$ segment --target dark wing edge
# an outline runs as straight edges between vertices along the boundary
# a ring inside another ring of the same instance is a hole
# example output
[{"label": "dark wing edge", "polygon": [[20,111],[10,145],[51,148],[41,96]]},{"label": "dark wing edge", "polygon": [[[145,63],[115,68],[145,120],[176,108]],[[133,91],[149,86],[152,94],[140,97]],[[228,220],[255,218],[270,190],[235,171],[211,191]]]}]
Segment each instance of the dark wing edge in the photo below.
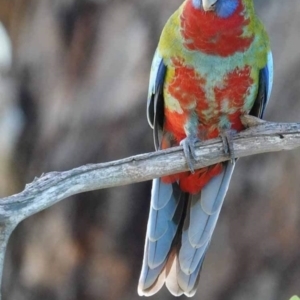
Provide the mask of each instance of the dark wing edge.
[{"label": "dark wing edge", "polygon": [[267,63],[267,64],[264,68],[260,70],[259,77],[259,84],[257,96],[253,106],[250,112],[250,115],[257,116],[255,117],[263,118],[265,111],[266,108],[269,102],[272,88],[273,84],[273,58],[271,50],[268,54]]},{"label": "dark wing edge", "polygon": [[149,125],[153,128],[154,142],[156,150],[158,150],[160,142],[159,135],[162,131],[164,119],[164,106],[163,89],[166,71],[167,69],[163,61],[163,58],[159,55],[158,50],[156,50],[152,63],[150,77],[148,96],[147,105],[147,117]]}]

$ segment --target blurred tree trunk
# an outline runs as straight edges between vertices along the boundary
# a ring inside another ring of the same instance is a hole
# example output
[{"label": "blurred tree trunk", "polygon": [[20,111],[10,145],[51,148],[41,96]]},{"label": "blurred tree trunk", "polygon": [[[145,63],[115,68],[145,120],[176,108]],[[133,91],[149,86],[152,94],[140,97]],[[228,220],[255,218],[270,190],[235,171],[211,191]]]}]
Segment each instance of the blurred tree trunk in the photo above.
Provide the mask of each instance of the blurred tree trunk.
[{"label": "blurred tree trunk", "polygon": [[[14,145],[10,183],[15,191],[22,189],[25,183],[44,172],[55,170],[64,170],[84,164],[112,160],[152,150],[152,133],[146,122],[145,107],[150,64],[162,27],[169,16],[182,1],[135,0],[125,1],[43,0],[0,0],[0,16],[12,38],[14,58],[11,79],[15,87],[11,99],[22,114],[22,130]],[[136,289],[141,263],[150,195],[150,182],[129,186],[82,194],[65,201],[23,222],[12,236],[7,255],[4,282],[4,299],[25,300],[53,300],[138,299]],[[296,163],[299,150],[294,152],[270,154],[240,160],[205,263],[196,299],[287,299],[300,291],[300,202],[299,169]],[[299,50],[300,2],[271,0],[258,4],[257,8],[271,36],[276,66],[274,90],[266,118],[276,121],[299,121],[299,94],[300,54]],[[152,299],[172,299],[167,291],[163,290]]]}]

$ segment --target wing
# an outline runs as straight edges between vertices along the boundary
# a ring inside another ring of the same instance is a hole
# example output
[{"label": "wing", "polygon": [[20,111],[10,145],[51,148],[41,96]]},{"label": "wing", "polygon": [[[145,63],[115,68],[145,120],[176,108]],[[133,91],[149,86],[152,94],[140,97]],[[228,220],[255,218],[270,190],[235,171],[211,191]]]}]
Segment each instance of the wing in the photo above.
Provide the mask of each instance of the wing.
[{"label": "wing", "polygon": [[257,116],[255,117],[263,118],[265,110],[270,99],[271,92],[273,83],[273,61],[272,52],[269,52],[268,55],[267,65],[260,71],[259,76],[259,84],[257,97],[254,104],[252,109],[251,110],[250,115]]},{"label": "wing", "polygon": [[158,52],[156,49],[152,63],[150,75],[149,89],[148,93],[147,108],[147,116],[148,122],[153,129],[154,141],[155,147],[158,151],[160,142],[159,141],[159,135],[162,131],[164,119],[164,109],[163,88],[165,77],[166,71],[167,69],[163,61],[163,59]]}]

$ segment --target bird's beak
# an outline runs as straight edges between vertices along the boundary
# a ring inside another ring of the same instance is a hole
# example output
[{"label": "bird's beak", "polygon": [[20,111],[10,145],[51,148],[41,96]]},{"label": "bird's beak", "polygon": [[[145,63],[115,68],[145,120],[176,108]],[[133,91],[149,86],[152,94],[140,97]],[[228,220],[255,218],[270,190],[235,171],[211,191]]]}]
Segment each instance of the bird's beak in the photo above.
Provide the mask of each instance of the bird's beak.
[{"label": "bird's beak", "polygon": [[202,3],[204,11],[210,11],[215,10],[215,5],[218,0],[202,0]]}]

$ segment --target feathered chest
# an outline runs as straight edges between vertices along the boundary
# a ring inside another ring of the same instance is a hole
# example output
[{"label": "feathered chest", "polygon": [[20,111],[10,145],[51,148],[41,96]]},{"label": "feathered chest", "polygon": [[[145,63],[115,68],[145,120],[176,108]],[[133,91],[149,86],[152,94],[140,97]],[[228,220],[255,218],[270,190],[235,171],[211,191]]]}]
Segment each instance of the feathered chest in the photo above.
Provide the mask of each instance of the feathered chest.
[{"label": "feathered chest", "polygon": [[188,134],[188,130],[195,130],[199,131],[200,127],[208,132],[206,137],[211,138],[217,136],[221,128],[232,128],[237,130],[241,130],[240,116],[250,111],[256,96],[258,85],[258,71],[251,66],[239,61],[235,63],[229,59],[224,59],[219,62],[207,61],[202,61],[202,64],[187,65],[183,58],[178,57],[174,57],[169,65],[164,86],[165,111],[166,123],[167,127],[172,129],[179,140]]},{"label": "feathered chest", "polygon": [[208,13],[202,10],[197,9],[192,5],[192,1],[187,1],[182,10],[180,17],[180,30],[184,45],[188,49],[192,51],[200,51],[207,54],[225,57],[229,56],[239,51],[243,52],[250,46],[254,38],[253,32],[247,30],[251,20],[249,16],[247,16],[246,11],[240,0],[236,11],[231,16],[224,18],[218,17],[216,13]]},{"label": "feathered chest", "polygon": [[158,48],[159,53],[164,59],[167,70],[164,86],[165,116],[165,129],[172,132],[178,142],[193,131],[205,128],[207,138],[212,138],[218,135],[221,128],[232,128],[238,130],[243,129],[240,120],[241,115],[249,112],[256,98],[259,78],[259,71],[266,63],[265,31],[257,18],[253,16],[249,19],[246,14],[242,14],[243,8],[240,3],[235,14],[226,19],[215,18],[213,14],[200,15],[205,12],[195,10],[188,1],[170,18],[163,31]]}]

